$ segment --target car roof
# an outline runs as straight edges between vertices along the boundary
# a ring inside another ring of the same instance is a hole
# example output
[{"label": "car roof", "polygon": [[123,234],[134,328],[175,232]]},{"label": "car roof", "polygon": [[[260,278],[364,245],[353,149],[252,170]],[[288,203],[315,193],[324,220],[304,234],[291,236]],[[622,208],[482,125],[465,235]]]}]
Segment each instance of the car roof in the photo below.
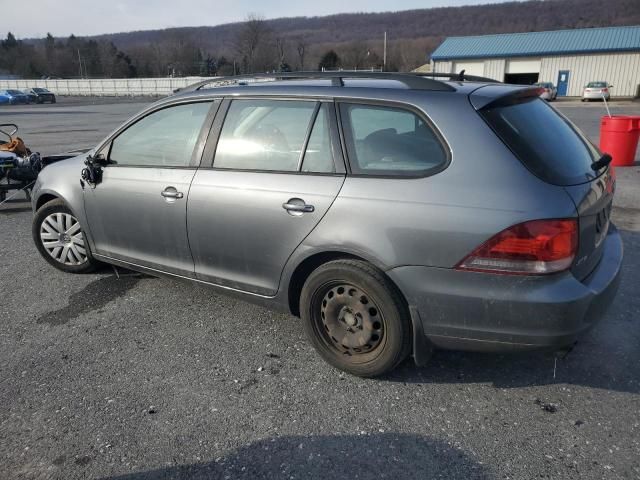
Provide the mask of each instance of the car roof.
[{"label": "car roof", "polygon": [[259,96],[272,96],[298,98],[352,98],[376,100],[401,100],[418,95],[422,96],[437,95],[468,95],[480,88],[491,85],[497,87],[494,91],[496,96],[514,89],[527,87],[488,82],[468,81],[441,81],[451,90],[418,90],[410,88],[400,82],[392,80],[366,79],[345,79],[343,86],[332,85],[330,81],[317,79],[307,80],[298,80],[284,80],[264,81],[212,87],[203,86],[200,90],[188,90],[174,94],[167,99],[178,101],[188,99],[215,98],[226,96],[244,97]]}]

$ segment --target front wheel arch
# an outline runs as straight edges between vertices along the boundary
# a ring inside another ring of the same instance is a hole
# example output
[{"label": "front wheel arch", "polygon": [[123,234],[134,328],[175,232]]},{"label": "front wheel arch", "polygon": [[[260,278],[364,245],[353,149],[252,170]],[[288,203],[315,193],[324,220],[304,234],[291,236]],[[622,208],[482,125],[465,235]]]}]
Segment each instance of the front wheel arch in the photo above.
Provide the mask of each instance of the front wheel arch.
[{"label": "front wheel arch", "polygon": [[59,198],[59,197],[53,194],[45,193],[38,197],[35,208],[36,213],[44,204],[45,204],[51,201],[60,199]]}]

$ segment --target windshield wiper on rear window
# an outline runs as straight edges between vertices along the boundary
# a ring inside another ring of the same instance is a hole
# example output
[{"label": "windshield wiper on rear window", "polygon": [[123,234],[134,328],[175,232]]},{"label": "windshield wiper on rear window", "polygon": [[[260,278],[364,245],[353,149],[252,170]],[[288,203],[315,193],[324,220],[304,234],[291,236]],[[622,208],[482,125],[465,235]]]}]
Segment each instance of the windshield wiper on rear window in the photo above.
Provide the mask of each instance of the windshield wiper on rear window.
[{"label": "windshield wiper on rear window", "polygon": [[591,165],[592,170],[597,171],[602,168],[607,166],[612,160],[612,156],[606,153],[605,152],[598,160],[594,161]]}]

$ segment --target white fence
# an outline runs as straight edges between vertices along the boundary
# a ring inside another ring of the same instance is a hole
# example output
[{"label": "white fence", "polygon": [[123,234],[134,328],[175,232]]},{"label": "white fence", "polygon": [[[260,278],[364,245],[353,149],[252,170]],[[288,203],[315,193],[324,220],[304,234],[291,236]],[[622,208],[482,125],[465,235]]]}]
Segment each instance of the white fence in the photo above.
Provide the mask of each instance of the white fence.
[{"label": "white fence", "polygon": [[77,96],[113,96],[166,95],[172,93],[175,89],[184,87],[208,78],[210,77],[181,77],[179,78],[143,78],[121,79],[62,79],[40,80],[0,80],[0,90],[9,89],[27,90],[35,87],[46,88],[60,96],[70,95]]}]

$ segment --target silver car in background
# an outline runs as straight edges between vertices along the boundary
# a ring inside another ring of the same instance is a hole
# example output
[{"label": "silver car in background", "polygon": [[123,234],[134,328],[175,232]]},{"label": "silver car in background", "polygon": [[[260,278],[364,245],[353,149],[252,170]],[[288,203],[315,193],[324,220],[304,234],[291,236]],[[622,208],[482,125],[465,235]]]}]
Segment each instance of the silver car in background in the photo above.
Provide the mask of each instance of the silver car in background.
[{"label": "silver car in background", "polygon": [[549,82],[540,82],[533,84],[534,87],[538,87],[541,89],[540,98],[544,99],[548,101],[554,101],[557,96],[557,89],[553,83]]},{"label": "silver car in background", "polygon": [[417,364],[424,364],[435,347],[499,352],[568,346],[601,317],[618,290],[622,257],[622,239],[610,219],[615,184],[607,155],[600,153],[574,125],[539,98],[537,88],[501,84],[460,74],[443,79],[407,74],[348,72],[274,74],[255,83],[247,79],[204,82],[150,106],[117,129],[87,154],[44,167],[33,189],[33,240],[45,260],[62,271],[82,273],[105,263],[196,283],[299,316],[312,344],[329,364],[358,376],[384,375],[411,354]]},{"label": "silver car in background", "polygon": [[582,101],[597,100],[610,100],[610,90],[613,86],[604,81],[595,81],[593,82],[589,82],[584,88],[582,97]]}]

